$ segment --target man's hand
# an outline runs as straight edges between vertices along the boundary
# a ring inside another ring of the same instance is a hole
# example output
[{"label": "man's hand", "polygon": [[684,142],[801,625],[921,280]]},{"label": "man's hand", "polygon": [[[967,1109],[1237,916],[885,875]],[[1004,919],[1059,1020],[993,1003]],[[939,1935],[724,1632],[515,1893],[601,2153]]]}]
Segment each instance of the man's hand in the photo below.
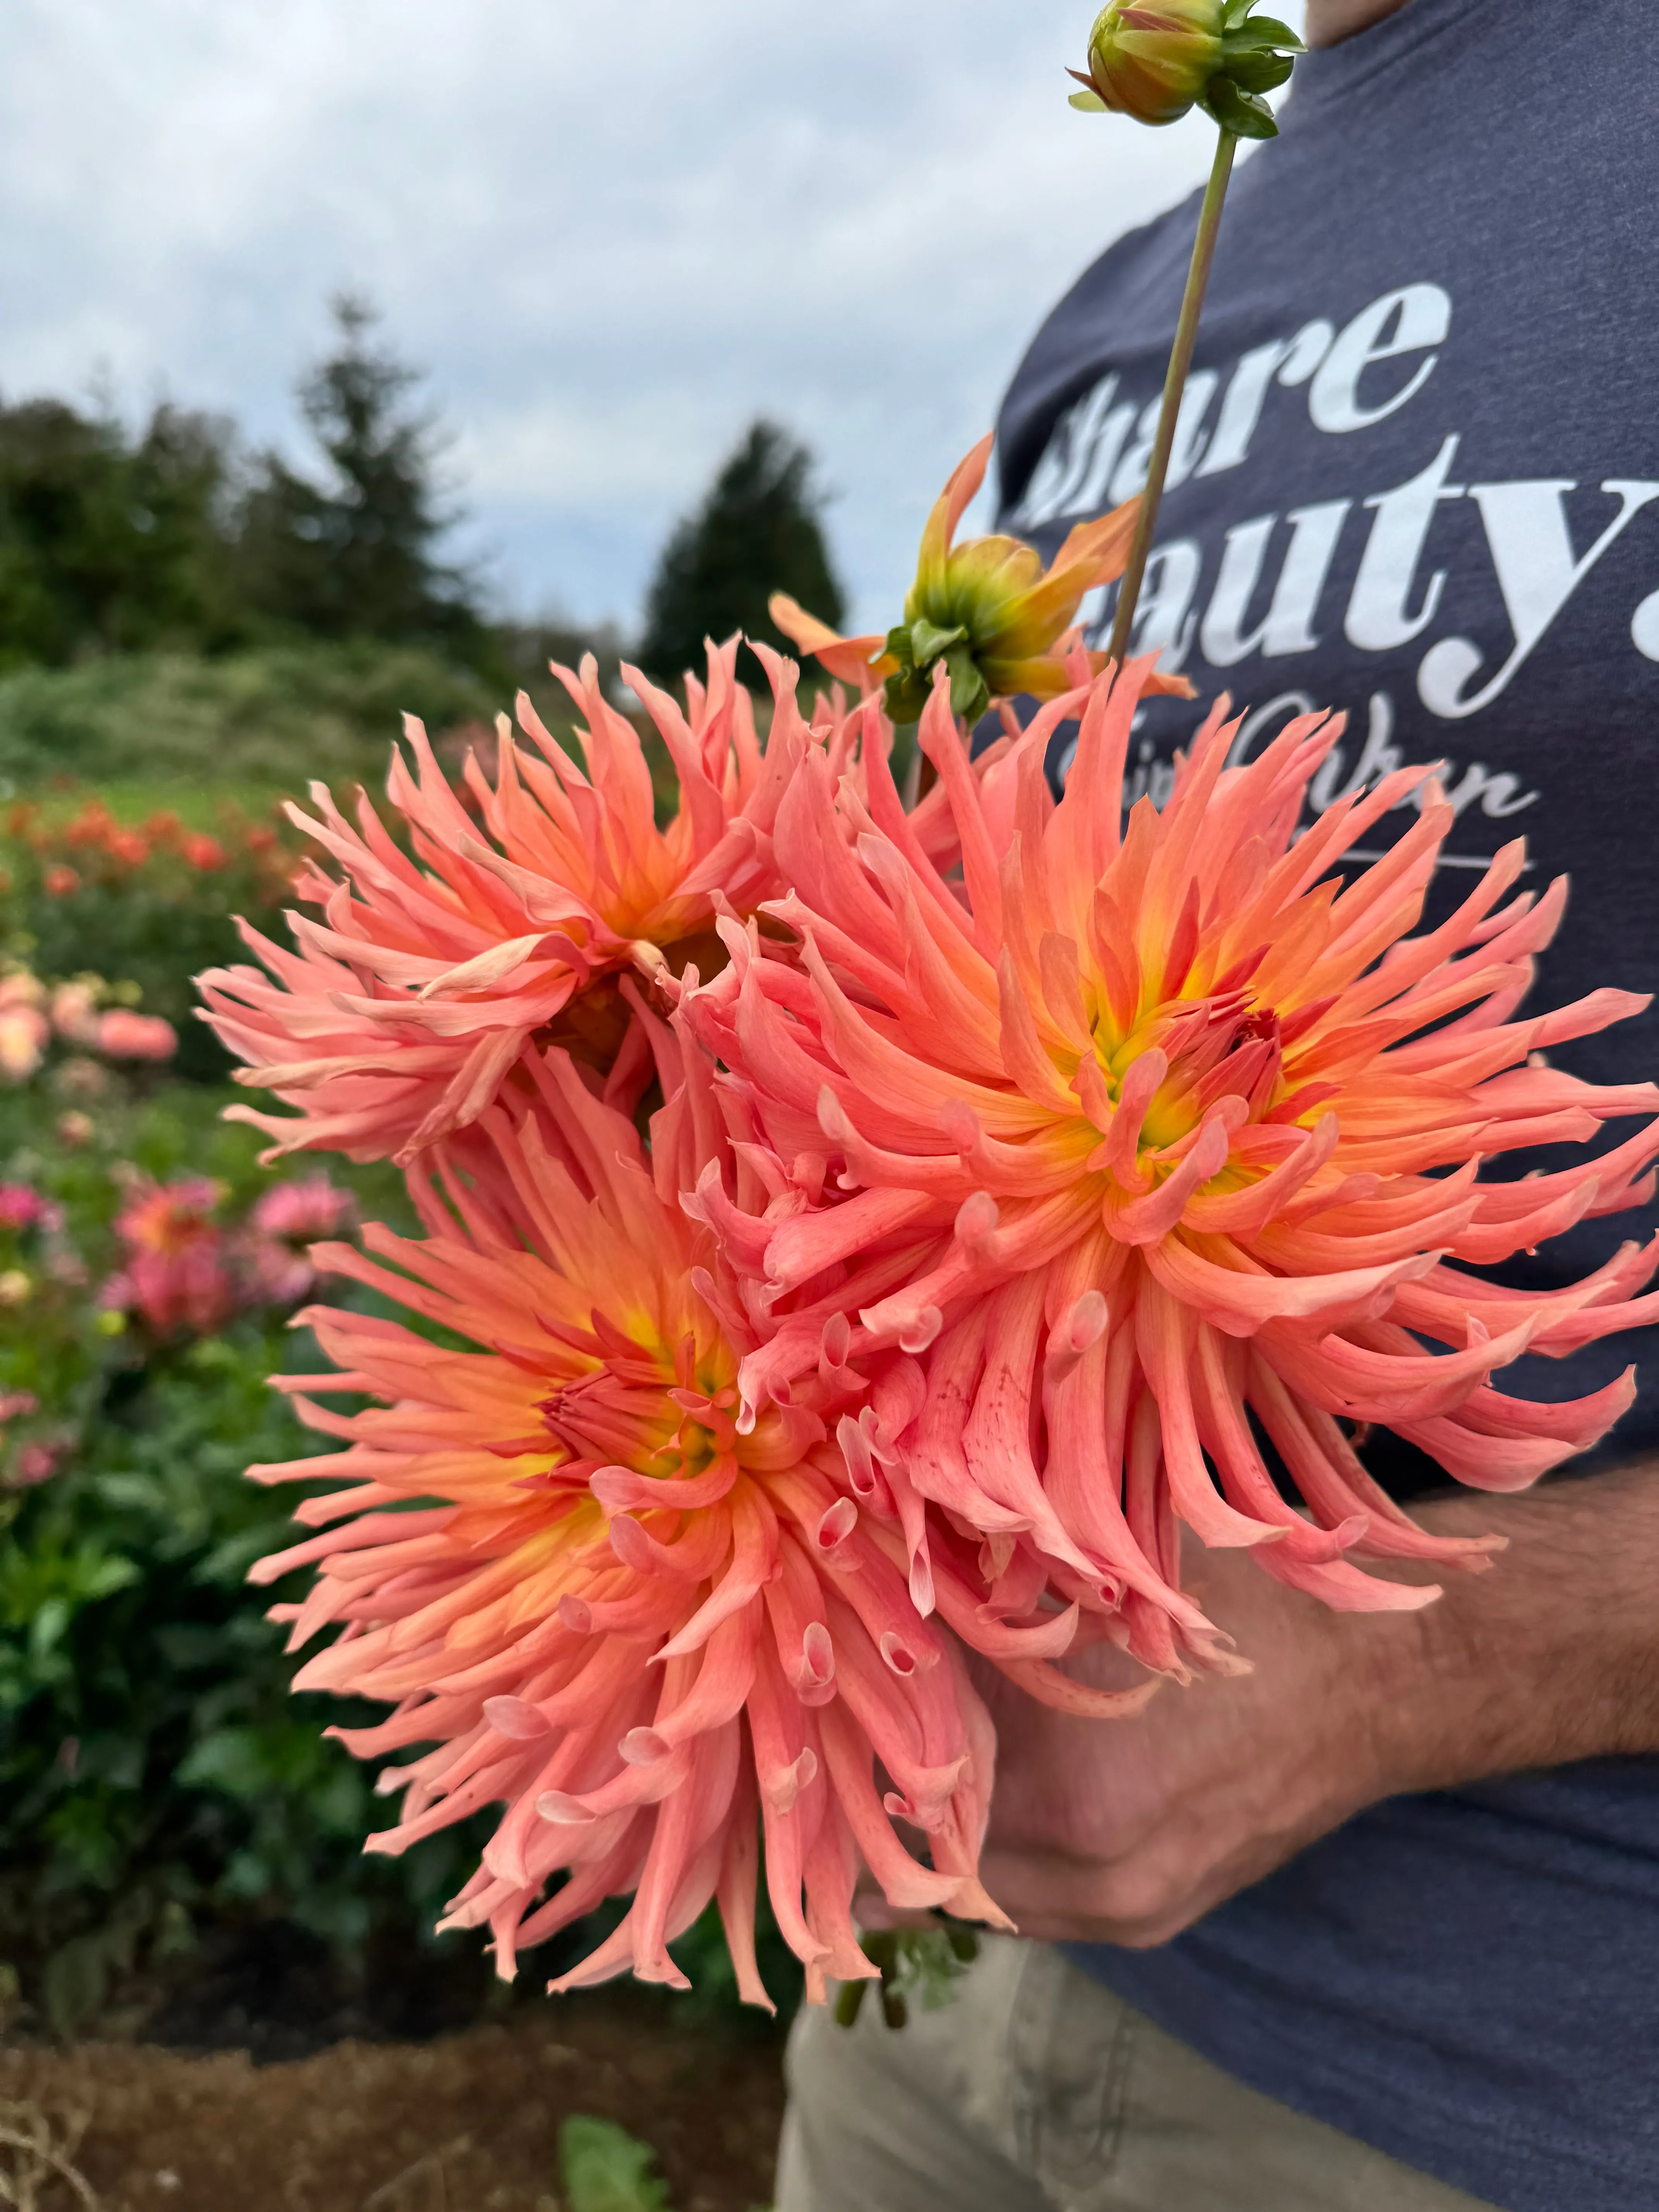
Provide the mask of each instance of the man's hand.
[{"label": "man's hand", "polygon": [[[1206,1610],[1255,1665],[1250,1675],[1169,1687],[1131,1723],[1067,1719],[981,1676],[1000,1731],[999,1776],[981,1877],[1025,1936],[1145,1947],[1163,1942],[1368,1805],[1393,1796],[1589,1757],[1659,1751],[1659,1471],[1630,1471],[1521,1498],[1456,1498],[1425,1508],[1424,1522],[1459,1534],[1497,1530],[1512,1540],[1486,1576],[1446,1575],[1443,1598],[1422,1613],[1341,1617],[1267,1579],[1241,1553],[1194,1553],[1188,1581]],[[1130,1678],[1119,1654],[1091,1650],[1073,1670],[1101,1684]]]}]

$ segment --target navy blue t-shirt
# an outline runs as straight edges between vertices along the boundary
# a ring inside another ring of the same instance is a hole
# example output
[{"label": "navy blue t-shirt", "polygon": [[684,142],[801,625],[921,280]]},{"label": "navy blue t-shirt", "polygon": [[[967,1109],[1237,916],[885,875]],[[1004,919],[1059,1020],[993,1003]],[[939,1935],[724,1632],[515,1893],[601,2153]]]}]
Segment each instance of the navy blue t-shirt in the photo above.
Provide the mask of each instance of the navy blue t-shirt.
[{"label": "navy blue t-shirt", "polygon": [[[1603,984],[1649,993],[1659,981],[1659,165],[1652,156],[1659,83],[1655,0],[1411,0],[1396,15],[1300,64],[1280,137],[1241,170],[1232,191],[1134,642],[1193,678],[1200,702],[1155,702],[1139,721],[1133,792],[1167,793],[1171,755],[1220,690],[1247,708],[1246,752],[1299,710],[1340,706],[1350,723],[1312,798],[1319,805],[1407,762],[1440,761],[1457,817],[1434,896],[1443,911],[1501,845],[1524,832],[1536,889],[1569,872],[1573,897],[1533,1003],[1558,1005]],[[1079,1954],[1121,1993],[1237,2076],[1510,2212],[1648,2212],[1659,2204],[1659,1763],[1631,1759],[1390,1802],[1359,1818],[1159,1952]],[[1196,220],[1195,201],[1115,246],[1054,311],[1017,374],[999,427],[1006,527],[1051,551],[1069,528],[1140,488]],[[1648,1384],[1597,1464],[1659,1449],[1659,1345],[1636,1337],[1508,1370],[1504,1387],[1545,1398],[1580,1395],[1645,1357]],[[1659,1017],[1650,1014],[1550,1056],[1599,1082],[1659,1075]],[[1540,1255],[1532,1279],[1570,1280],[1655,1224],[1650,1212],[1583,1225]],[[1110,604],[1089,610],[1103,642]]]}]

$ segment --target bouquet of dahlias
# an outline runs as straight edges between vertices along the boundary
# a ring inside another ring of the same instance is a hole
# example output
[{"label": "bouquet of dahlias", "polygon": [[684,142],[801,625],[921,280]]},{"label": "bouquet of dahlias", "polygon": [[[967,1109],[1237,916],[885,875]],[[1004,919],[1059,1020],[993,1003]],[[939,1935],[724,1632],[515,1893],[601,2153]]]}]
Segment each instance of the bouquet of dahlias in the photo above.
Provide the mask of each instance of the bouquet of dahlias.
[{"label": "bouquet of dahlias", "polygon": [[[521,702],[462,805],[415,724],[387,785],[401,842],[368,802],[293,814],[329,860],[302,875],[291,952],[247,933],[260,963],[204,977],[207,1018],[288,1113],[240,1109],[274,1144],[402,1163],[428,1234],[315,1247],[313,1265],[374,1287],[421,1327],[325,1307],[307,1319],[337,1371],[281,1383],[341,1449],[254,1476],[336,1483],[298,1509],[312,1535],[254,1571],[264,1583],[314,1564],[310,1595],[275,1608],[310,1656],[296,1682],[384,1702],[386,1720],[343,1735],[403,1802],[386,1851],[492,1805],[502,1814],[449,1924],[489,1926],[500,1968],[610,1897],[632,1898],[621,1925],[559,1987],[619,1973],[682,1982],[668,1946],[717,1900],[744,1997],[765,2004],[753,1940],[759,1874],[812,1997],[876,1976],[854,1916],[861,1881],[895,1907],[1007,1925],[976,1870],[996,1762],[982,1669],[1066,1713],[1121,1720],[1158,1689],[1249,1665],[1182,1584],[1182,1530],[1341,1611],[1416,1609],[1440,1593],[1366,1571],[1396,1560],[1482,1571],[1498,1540],[1430,1535],[1365,1471],[1362,1437],[1384,1425],[1471,1486],[1516,1490],[1601,1438],[1632,1398],[1632,1377],[1568,1404],[1516,1400],[1492,1378],[1523,1352],[1558,1355],[1659,1316],[1658,1246],[1549,1293],[1501,1288],[1480,1272],[1653,1191],[1659,1090],[1592,1087],[1549,1068],[1545,1053],[1640,1010],[1616,990],[1548,1013],[1520,1012],[1565,893],[1520,894],[1523,848],[1507,847],[1449,921],[1419,930],[1451,811],[1428,769],[1405,769],[1304,821],[1340,721],[1305,715],[1243,766],[1225,700],[1197,728],[1164,808],[1123,803],[1132,720],[1148,692],[1191,693],[1127,648],[1237,137],[1265,137],[1297,40],[1244,0],[1133,10],[1111,0],[1096,24],[1082,102],[1164,121],[1200,100],[1222,128],[1145,496],[1073,532],[1052,563],[1006,537],[956,540],[990,447],[969,455],[932,514],[903,620],[885,635],[845,640],[787,599],[773,617],[839,684],[804,713],[796,666],[757,646],[773,692],[765,747],[729,641],[676,698],[623,670],[678,772],[678,811],[659,827],[638,731],[606,698],[592,662],[568,672],[580,760]],[[1625,1115],[1642,1128],[1580,1164],[1516,1181],[1481,1181],[1482,1162],[1537,1146],[1583,1144]],[[1110,655],[1089,653],[1073,625],[1085,595],[1122,574]],[[1415,793],[1418,818],[1383,858],[1349,880],[1341,866],[1384,814]],[[1138,1688],[1088,1688],[1060,1662],[1103,1643],[1139,1666]],[[895,725],[918,725],[923,771],[903,795],[893,775]],[[1046,774],[1051,742],[1078,731],[1063,797]],[[976,751],[969,729],[1000,701],[1002,734]]]},{"label": "bouquet of dahlias", "polygon": [[[1559,1354],[1650,1317],[1654,1255],[1632,1249],[1575,1288],[1522,1295],[1471,1273],[1649,1193],[1659,1121],[1591,1162],[1518,1182],[1482,1182],[1480,1161],[1659,1110],[1653,1089],[1596,1090],[1548,1069],[1542,1052],[1638,1010],[1616,991],[1548,1014],[1517,1012],[1564,892],[1514,896],[1523,854],[1508,848],[1449,922],[1413,936],[1450,812],[1426,774],[1407,769],[1303,825],[1305,796],[1340,724],[1308,716],[1238,769],[1224,703],[1198,730],[1165,809],[1121,805],[1129,727],[1152,670],[1095,665],[1066,624],[1124,550],[1116,523],[1042,574],[1007,540],[952,545],[963,477],[935,517],[909,638],[849,641],[781,611],[864,689],[801,710],[796,667],[762,650],[774,695],[765,750],[728,642],[678,701],[624,669],[679,770],[679,811],[659,829],[639,736],[586,665],[562,674],[582,716],[580,762],[519,702],[523,742],[502,725],[493,775],[468,762],[478,826],[412,725],[387,787],[408,852],[362,798],[352,825],[319,789],[308,828],[338,870],[307,876],[291,952],[249,935],[263,964],[205,976],[208,1018],[291,1114],[255,1115],[280,1153],[304,1146],[403,1160],[428,1234],[316,1247],[312,1262],[401,1304],[416,1326],[325,1307],[306,1319],[337,1371],[279,1383],[342,1449],[253,1475],[335,1483],[298,1509],[308,1536],[254,1571],[264,1583],[314,1564],[310,1595],[277,1608],[298,1649],[332,1629],[295,1681],[385,1702],[384,1723],[341,1735],[403,1802],[370,1848],[391,1851],[491,1804],[501,1819],[448,1924],[489,1926],[500,1967],[613,1895],[633,1897],[626,1918],[561,1987],[623,1972],[679,1983],[668,1945],[717,1899],[744,1996],[764,2004],[753,1941],[758,1873],[810,1988],[874,1975],[854,1917],[861,1880],[893,1905],[1006,1924],[975,1872],[996,1751],[969,1658],[1067,1712],[1134,1714],[1159,1686],[1248,1663],[1182,1587],[1182,1528],[1344,1610],[1420,1607],[1437,1593],[1364,1571],[1397,1559],[1483,1570],[1494,1543],[1425,1534],[1364,1472],[1358,1437],[1383,1423],[1468,1484],[1511,1490],[1599,1439],[1631,1399],[1631,1380],[1565,1406],[1516,1401],[1492,1379],[1523,1351]],[[906,811],[881,690],[921,684],[930,793]],[[962,716],[1015,681],[1046,703],[975,757]],[[1345,885],[1337,863],[1417,785],[1419,817],[1384,860]],[[1086,1689],[1058,1662],[1103,1640],[1140,1663],[1139,1689]],[[1080,731],[1063,798],[1044,774],[1051,738],[1067,722]],[[1265,1433],[1303,1501],[1287,1504],[1261,1450]]]}]

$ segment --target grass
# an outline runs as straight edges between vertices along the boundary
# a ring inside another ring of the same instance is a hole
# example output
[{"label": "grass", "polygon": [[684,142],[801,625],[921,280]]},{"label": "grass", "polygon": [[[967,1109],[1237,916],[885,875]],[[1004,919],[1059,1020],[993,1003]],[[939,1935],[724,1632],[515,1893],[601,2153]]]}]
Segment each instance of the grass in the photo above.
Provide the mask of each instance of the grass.
[{"label": "grass", "polygon": [[379,784],[404,712],[419,714],[434,737],[471,722],[488,722],[501,703],[478,677],[424,652],[368,645],[308,645],[271,648],[211,659],[158,653],[105,659],[68,670],[30,669],[0,680],[0,776],[16,795],[68,784],[99,786],[111,800],[143,792],[145,807],[162,803],[201,813],[201,786],[229,787],[263,811],[279,793],[302,789],[310,780]]}]

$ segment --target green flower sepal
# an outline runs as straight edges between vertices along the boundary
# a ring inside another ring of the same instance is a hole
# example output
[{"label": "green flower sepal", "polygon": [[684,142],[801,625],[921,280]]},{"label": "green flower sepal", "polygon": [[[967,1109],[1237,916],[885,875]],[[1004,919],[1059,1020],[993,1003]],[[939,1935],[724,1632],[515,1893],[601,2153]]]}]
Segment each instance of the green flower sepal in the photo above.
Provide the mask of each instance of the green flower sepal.
[{"label": "green flower sepal", "polygon": [[1277,19],[1254,15],[1259,0],[1109,0],[1091,33],[1088,72],[1069,71],[1085,88],[1071,97],[1080,111],[1127,112],[1151,125],[1168,125],[1197,105],[1234,137],[1265,139],[1277,135],[1278,126],[1263,94],[1285,83],[1304,45],[1291,27]]},{"label": "green flower sepal", "polygon": [[991,703],[990,688],[975,658],[971,632],[965,624],[945,629],[923,617],[895,627],[885,636],[885,653],[898,666],[884,680],[884,704],[896,726],[919,722],[933,690],[938,666],[942,663],[949,672],[951,714],[972,724],[984,714]]}]

